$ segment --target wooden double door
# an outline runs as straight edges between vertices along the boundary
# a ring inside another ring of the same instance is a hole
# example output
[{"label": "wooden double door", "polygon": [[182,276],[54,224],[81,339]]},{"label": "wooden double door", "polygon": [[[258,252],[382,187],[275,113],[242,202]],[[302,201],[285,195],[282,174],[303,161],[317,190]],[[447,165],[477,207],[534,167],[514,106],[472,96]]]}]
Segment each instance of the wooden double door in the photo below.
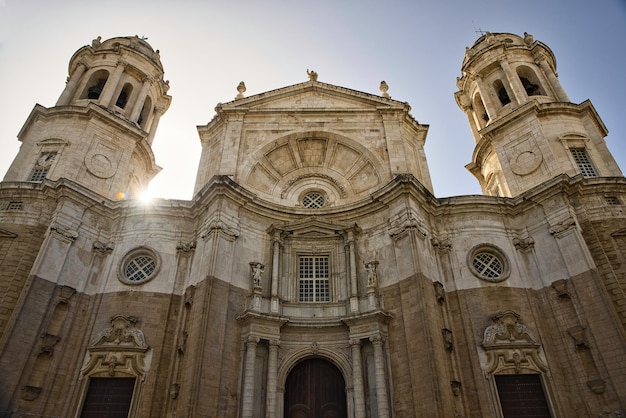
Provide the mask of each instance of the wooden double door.
[{"label": "wooden double door", "polygon": [[347,418],[346,403],[345,381],[340,371],[331,363],[325,360],[317,358],[311,358],[298,363],[290,373],[286,381],[284,403],[285,418]]}]

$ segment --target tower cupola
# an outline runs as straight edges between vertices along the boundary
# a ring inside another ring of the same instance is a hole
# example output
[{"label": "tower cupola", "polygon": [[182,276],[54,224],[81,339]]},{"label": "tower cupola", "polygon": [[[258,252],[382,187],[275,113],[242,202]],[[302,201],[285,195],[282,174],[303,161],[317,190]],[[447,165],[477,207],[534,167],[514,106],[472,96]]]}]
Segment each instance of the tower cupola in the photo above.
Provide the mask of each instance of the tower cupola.
[{"label": "tower cupola", "polygon": [[462,77],[458,78],[455,98],[460,108],[466,113],[476,144],[472,162],[466,167],[477,177],[485,195],[514,196],[559,174],[591,176],[621,176],[621,172],[607,148],[604,139],[608,132],[589,100],[577,105],[572,103],[558,80],[554,54],[547,46],[526,33],[522,37],[507,33],[487,33],[477,40],[471,48],[467,48],[462,67]]},{"label": "tower cupola", "polygon": [[99,37],[77,51],[71,58],[66,85],[55,106],[51,108],[36,105],[17,137],[23,144],[5,177],[4,181],[19,181],[40,182],[45,179],[56,180],[63,178],[69,179],[111,199],[118,199],[138,195],[147,188],[148,182],[161,170],[156,164],[151,147],[159,120],[170,105],[171,98],[167,93],[170,84],[162,78],[164,73],[159,54],[142,38],[135,36],[114,38],[103,41]]}]

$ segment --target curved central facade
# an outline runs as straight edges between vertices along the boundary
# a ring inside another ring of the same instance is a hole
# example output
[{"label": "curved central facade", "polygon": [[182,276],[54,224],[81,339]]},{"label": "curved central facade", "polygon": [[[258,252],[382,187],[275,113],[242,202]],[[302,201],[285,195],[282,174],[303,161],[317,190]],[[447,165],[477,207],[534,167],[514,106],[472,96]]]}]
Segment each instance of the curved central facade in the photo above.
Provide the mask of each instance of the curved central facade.
[{"label": "curved central facade", "polygon": [[0,189],[0,416],[301,418],[542,417],[625,416],[626,375],[626,182],[604,142],[606,130],[590,102],[570,103],[556,77],[556,62],[549,48],[529,35],[485,34],[466,53],[455,99],[467,116],[477,145],[468,167],[477,177],[486,195],[434,198],[424,150],[427,128],[411,117],[409,105],[389,98],[384,81],[378,96],[320,82],[312,72],[309,81],[245,98],[243,83],[235,100],[217,106],[213,120],[198,128],[202,152],[192,201],[158,200],[146,205],[127,197],[137,194],[158,170],[150,147],[159,118],[170,103],[159,53],[138,37],[116,38],[81,48],[71,60],[69,81],[55,107],[36,106],[19,135],[22,146]]}]

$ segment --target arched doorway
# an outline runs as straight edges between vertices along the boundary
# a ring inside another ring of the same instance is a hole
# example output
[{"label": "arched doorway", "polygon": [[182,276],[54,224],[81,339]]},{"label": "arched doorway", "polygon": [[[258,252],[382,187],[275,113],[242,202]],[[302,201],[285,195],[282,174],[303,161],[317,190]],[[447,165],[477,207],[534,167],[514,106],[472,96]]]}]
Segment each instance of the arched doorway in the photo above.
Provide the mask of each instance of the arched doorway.
[{"label": "arched doorway", "polygon": [[289,374],[286,381],[284,403],[285,418],[347,418],[345,384],[344,378],[338,368],[328,361],[317,358],[311,358],[298,363]]}]

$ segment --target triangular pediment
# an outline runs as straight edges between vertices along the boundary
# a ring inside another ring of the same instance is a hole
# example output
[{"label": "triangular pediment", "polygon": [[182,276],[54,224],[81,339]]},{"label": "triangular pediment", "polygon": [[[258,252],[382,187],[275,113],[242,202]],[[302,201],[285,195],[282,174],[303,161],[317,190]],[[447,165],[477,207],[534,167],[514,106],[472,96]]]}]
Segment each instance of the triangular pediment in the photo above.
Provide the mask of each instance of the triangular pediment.
[{"label": "triangular pediment", "polygon": [[0,229],[0,239],[5,238],[11,238],[9,239],[16,238],[17,236],[17,234],[11,232],[3,229]]},{"label": "triangular pediment", "polygon": [[268,230],[269,235],[277,232],[294,237],[309,238],[331,237],[345,234],[349,232],[355,232],[359,229],[355,223],[332,222],[326,221],[316,217],[307,217],[307,218],[292,222],[277,224],[272,225]]},{"label": "triangular pediment", "polygon": [[320,109],[337,111],[346,110],[373,110],[383,108],[403,110],[409,105],[387,98],[315,81],[309,81],[241,99],[236,100],[222,105],[222,110],[266,110],[311,110]]}]

